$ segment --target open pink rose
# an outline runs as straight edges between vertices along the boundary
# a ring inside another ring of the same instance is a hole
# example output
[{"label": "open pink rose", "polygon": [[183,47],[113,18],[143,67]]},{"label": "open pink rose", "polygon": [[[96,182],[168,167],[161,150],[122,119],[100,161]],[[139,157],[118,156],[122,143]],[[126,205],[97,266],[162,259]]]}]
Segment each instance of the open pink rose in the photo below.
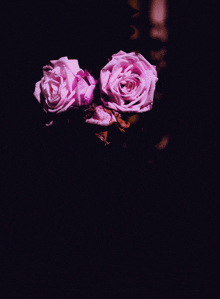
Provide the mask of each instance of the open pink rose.
[{"label": "open pink rose", "polygon": [[141,113],[152,109],[155,86],[158,80],[155,66],[151,65],[141,54],[136,54],[133,52],[127,53],[120,51],[116,54],[112,55],[112,60],[107,63],[100,73],[100,79],[101,99],[104,105],[109,108],[121,112]]},{"label": "open pink rose", "polygon": [[78,60],[74,59],[69,60],[66,56],[61,58],[57,60],[50,60],[51,65],[43,66],[43,77],[40,81],[36,83],[35,88],[34,95],[39,103],[43,103],[43,108],[45,112],[59,113],[63,112],[72,107],[77,107],[85,105],[89,105],[92,101],[93,97],[93,92],[97,82],[89,73],[88,71],[84,71],[79,67]]}]

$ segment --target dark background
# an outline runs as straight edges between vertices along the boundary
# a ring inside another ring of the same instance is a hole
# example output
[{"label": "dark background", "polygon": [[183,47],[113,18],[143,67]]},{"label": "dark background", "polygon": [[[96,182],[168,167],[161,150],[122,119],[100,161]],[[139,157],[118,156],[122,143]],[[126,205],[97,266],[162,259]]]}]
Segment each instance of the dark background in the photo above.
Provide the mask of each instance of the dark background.
[{"label": "dark background", "polygon": [[[148,3],[142,2],[140,19],[130,19],[134,11],[125,1],[64,1],[57,3],[52,1],[22,2],[9,1],[3,6],[2,31],[2,122],[2,159],[3,185],[1,190],[2,218],[2,280],[6,287],[9,281],[12,287],[6,288],[7,298],[23,298],[26,292],[32,298],[60,294],[58,298],[91,298],[93,293],[101,297],[111,294],[122,296],[129,291],[134,297],[148,294],[151,299],[162,295],[172,298],[191,298],[205,292],[215,299],[215,264],[213,258],[219,245],[217,237],[218,222],[217,155],[217,105],[214,71],[217,60],[215,42],[217,37],[214,13],[216,7],[205,2],[198,8],[196,3],[189,1],[179,2],[169,1],[168,27],[169,31],[167,69],[160,79],[164,100],[157,100],[152,111],[148,113],[122,137],[115,132],[115,142],[105,147],[76,121],[69,126],[63,123],[60,127],[46,128],[43,123],[44,116],[33,94],[35,84],[42,76],[42,67],[51,60],[66,56],[78,59],[81,67],[90,69],[97,80],[100,69],[107,63],[107,59],[120,50],[129,51],[138,50],[147,58],[153,44],[149,37],[142,35],[138,41],[130,40],[132,21],[144,32],[149,32]],[[171,138],[168,147],[163,151],[156,150],[155,145],[165,134]],[[125,141],[127,148],[121,146]]]}]

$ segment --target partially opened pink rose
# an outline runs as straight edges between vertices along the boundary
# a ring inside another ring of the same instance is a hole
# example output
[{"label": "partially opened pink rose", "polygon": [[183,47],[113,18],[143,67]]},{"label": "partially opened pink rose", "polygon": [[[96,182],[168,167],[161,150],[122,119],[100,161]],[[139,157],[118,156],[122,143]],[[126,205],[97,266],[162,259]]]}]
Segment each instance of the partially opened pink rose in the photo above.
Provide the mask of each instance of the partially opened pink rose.
[{"label": "partially opened pink rose", "polygon": [[141,54],[137,54],[133,52],[127,53],[120,51],[118,53],[113,55],[112,58],[100,72],[100,81],[101,99],[104,105],[109,108],[121,112],[141,113],[152,109],[155,87],[156,83],[158,80],[155,66],[151,65]]},{"label": "partially opened pink rose", "polygon": [[38,101],[38,102],[43,104],[43,108],[46,112],[57,113],[63,112],[72,107],[77,107],[81,106],[88,105],[92,102],[93,96],[93,92],[96,85],[96,80],[86,70],[84,71],[79,67],[78,60],[74,59],[68,59],[67,57],[63,57],[57,60],[50,60],[51,65],[43,66],[43,77],[40,81],[36,83],[35,88],[34,95]]}]

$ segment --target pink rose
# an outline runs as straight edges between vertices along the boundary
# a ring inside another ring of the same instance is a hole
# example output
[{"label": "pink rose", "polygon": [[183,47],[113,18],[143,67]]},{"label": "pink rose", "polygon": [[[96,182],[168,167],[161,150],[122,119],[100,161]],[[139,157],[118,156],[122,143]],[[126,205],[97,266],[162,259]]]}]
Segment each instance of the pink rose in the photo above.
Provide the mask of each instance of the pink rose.
[{"label": "pink rose", "polygon": [[43,103],[43,108],[45,112],[59,113],[63,112],[72,107],[77,107],[81,106],[88,105],[92,102],[93,96],[93,92],[95,88],[97,82],[86,70],[84,71],[79,67],[78,60],[74,59],[70,59],[70,61],[67,57],[63,57],[57,60],[50,60],[51,65],[43,66],[43,76],[41,81],[37,82],[35,86],[34,96],[35,96],[39,103]]},{"label": "pink rose", "polygon": [[112,55],[112,60],[100,71],[100,79],[101,99],[104,105],[109,108],[121,112],[141,113],[152,109],[155,86],[158,80],[157,76],[156,67],[152,65],[140,54],[135,54],[135,52],[127,53],[120,51],[116,54]]}]

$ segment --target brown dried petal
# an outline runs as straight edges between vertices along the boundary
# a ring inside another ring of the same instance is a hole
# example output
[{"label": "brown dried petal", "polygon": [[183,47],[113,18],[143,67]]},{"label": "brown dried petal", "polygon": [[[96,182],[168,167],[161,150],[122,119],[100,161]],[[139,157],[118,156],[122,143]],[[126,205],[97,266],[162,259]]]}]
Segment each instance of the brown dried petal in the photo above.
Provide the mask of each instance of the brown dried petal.
[{"label": "brown dried petal", "polygon": [[99,133],[95,133],[96,136],[106,144],[104,145],[107,145],[111,143],[107,141],[108,131],[103,131]]}]

